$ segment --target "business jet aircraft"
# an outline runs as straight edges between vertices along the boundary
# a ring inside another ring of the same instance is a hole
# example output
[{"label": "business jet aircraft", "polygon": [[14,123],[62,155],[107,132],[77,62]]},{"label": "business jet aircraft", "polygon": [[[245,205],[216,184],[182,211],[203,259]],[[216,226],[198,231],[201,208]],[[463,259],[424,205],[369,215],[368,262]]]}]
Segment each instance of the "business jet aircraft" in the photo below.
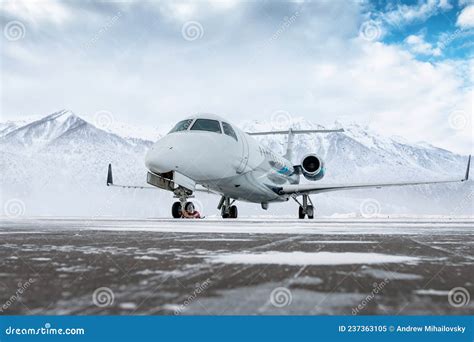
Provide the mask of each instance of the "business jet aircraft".
[{"label": "business jet aircraft", "polygon": [[[145,163],[147,170],[147,183],[154,187],[118,185],[113,183],[112,168],[109,163],[107,185],[129,188],[159,188],[173,192],[177,200],[172,206],[172,217],[177,218],[182,217],[181,210],[189,205],[188,199],[194,197],[193,193],[202,191],[222,196],[217,207],[223,218],[237,218],[239,212],[233,202],[238,200],[261,204],[262,208],[266,210],[271,202],[283,202],[293,198],[299,205],[299,219],[314,219],[314,207],[309,195],[332,191],[367,188],[379,188],[383,187],[464,182],[469,179],[470,155],[464,179],[454,179],[430,181],[413,181],[397,183],[325,184],[300,184],[301,175],[311,181],[318,181],[324,177],[325,169],[323,160],[315,154],[307,154],[298,166],[291,163],[292,157],[294,136],[299,134],[343,132],[343,129],[331,130],[295,130],[246,133],[219,116],[208,114],[200,114],[181,121],[165,136],[156,142],[147,153]],[[270,134],[288,134],[288,144],[286,154],[280,157],[251,137]],[[297,200],[302,196],[302,201]]]}]

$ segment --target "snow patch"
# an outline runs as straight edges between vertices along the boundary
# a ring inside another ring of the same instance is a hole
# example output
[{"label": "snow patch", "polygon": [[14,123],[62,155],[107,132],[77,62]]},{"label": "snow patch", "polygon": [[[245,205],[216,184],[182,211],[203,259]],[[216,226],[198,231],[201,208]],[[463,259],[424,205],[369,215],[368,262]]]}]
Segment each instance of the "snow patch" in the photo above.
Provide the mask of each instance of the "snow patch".
[{"label": "snow patch", "polygon": [[422,290],[417,290],[413,292],[419,295],[423,295],[438,296],[447,296],[449,293],[449,291],[442,290],[428,289],[420,289]]},{"label": "snow patch", "polygon": [[413,257],[394,255],[375,253],[339,252],[318,252],[314,253],[306,252],[285,252],[271,251],[263,253],[235,253],[223,255],[216,255],[207,259],[213,263],[240,264],[268,264],[291,265],[333,265],[356,264],[369,264],[414,262],[420,259]]},{"label": "snow patch", "polygon": [[145,256],[135,256],[134,259],[139,260],[158,260],[158,258],[144,255]]},{"label": "snow patch", "polygon": [[305,241],[302,243],[307,244],[368,244],[379,243],[376,241],[367,241],[347,240],[321,240],[319,241]]}]

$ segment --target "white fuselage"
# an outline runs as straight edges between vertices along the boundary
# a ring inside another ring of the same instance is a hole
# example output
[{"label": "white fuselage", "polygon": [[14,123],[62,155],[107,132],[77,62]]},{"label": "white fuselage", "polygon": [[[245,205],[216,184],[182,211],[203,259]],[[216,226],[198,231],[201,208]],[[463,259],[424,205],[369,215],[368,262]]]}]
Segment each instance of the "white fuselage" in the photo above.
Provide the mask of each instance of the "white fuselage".
[{"label": "white fuselage", "polygon": [[[177,172],[191,179],[209,189],[231,198],[257,203],[265,203],[275,201],[287,201],[288,195],[280,195],[273,189],[290,184],[299,184],[300,176],[295,171],[291,162],[260,145],[258,141],[236,127],[232,126],[237,136],[237,140],[223,133],[188,130],[170,133],[159,140],[148,151],[145,162],[146,166],[152,173],[161,174],[172,171]],[[216,120],[223,121],[223,119],[216,116],[211,117]]]}]

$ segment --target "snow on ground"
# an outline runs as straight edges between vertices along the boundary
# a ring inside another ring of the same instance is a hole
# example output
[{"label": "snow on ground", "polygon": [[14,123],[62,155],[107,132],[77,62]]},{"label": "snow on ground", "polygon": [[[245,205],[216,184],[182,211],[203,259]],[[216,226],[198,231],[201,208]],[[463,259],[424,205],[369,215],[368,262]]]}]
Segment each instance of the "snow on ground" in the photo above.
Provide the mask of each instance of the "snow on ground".
[{"label": "snow on ground", "polygon": [[[0,219],[0,259],[4,261],[0,275],[0,304],[6,302],[17,289],[19,279],[35,279],[20,301],[9,307],[7,314],[54,315],[141,314],[277,314],[323,314],[350,315],[377,288],[377,293],[358,314],[408,314],[471,315],[474,311],[474,302],[461,307],[453,307],[448,299],[450,289],[464,287],[472,294],[473,252],[474,223],[472,219],[436,219],[430,218],[385,220],[333,219],[326,218],[310,221],[271,219],[208,220],[130,219],[36,219]],[[111,306],[95,307],[91,299],[96,290],[105,286],[112,291],[115,299]],[[290,298],[284,307],[274,306],[276,291],[282,291]]]},{"label": "snow on ground", "polygon": [[359,240],[361,241],[353,240],[320,240],[316,241],[306,241],[302,243],[309,244],[366,244],[377,243],[377,241],[367,241]]},{"label": "snow on ground", "polygon": [[393,255],[374,253],[364,253],[344,252],[340,253],[332,252],[318,252],[314,253],[302,252],[282,252],[271,251],[263,253],[250,253],[246,252],[211,256],[208,260],[213,263],[236,264],[268,264],[291,265],[340,265],[363,264],[379,264],[388,263],[415,262],[420,259],[415,257]]}]

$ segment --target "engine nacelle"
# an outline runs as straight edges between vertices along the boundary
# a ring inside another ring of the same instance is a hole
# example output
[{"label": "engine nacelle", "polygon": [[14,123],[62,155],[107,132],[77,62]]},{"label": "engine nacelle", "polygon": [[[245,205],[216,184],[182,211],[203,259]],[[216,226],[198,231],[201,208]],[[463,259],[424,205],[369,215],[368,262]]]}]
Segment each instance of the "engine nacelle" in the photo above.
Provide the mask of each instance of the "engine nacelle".
[{"label": "engine nacelle", "polygon": [[303,176],[307,179],[313,181],[321,180],[324,176],[325,171],[324,167],[324,163],[321,158],[314,154],[310,154],[303,158],[301,165],[301,169]]}]

